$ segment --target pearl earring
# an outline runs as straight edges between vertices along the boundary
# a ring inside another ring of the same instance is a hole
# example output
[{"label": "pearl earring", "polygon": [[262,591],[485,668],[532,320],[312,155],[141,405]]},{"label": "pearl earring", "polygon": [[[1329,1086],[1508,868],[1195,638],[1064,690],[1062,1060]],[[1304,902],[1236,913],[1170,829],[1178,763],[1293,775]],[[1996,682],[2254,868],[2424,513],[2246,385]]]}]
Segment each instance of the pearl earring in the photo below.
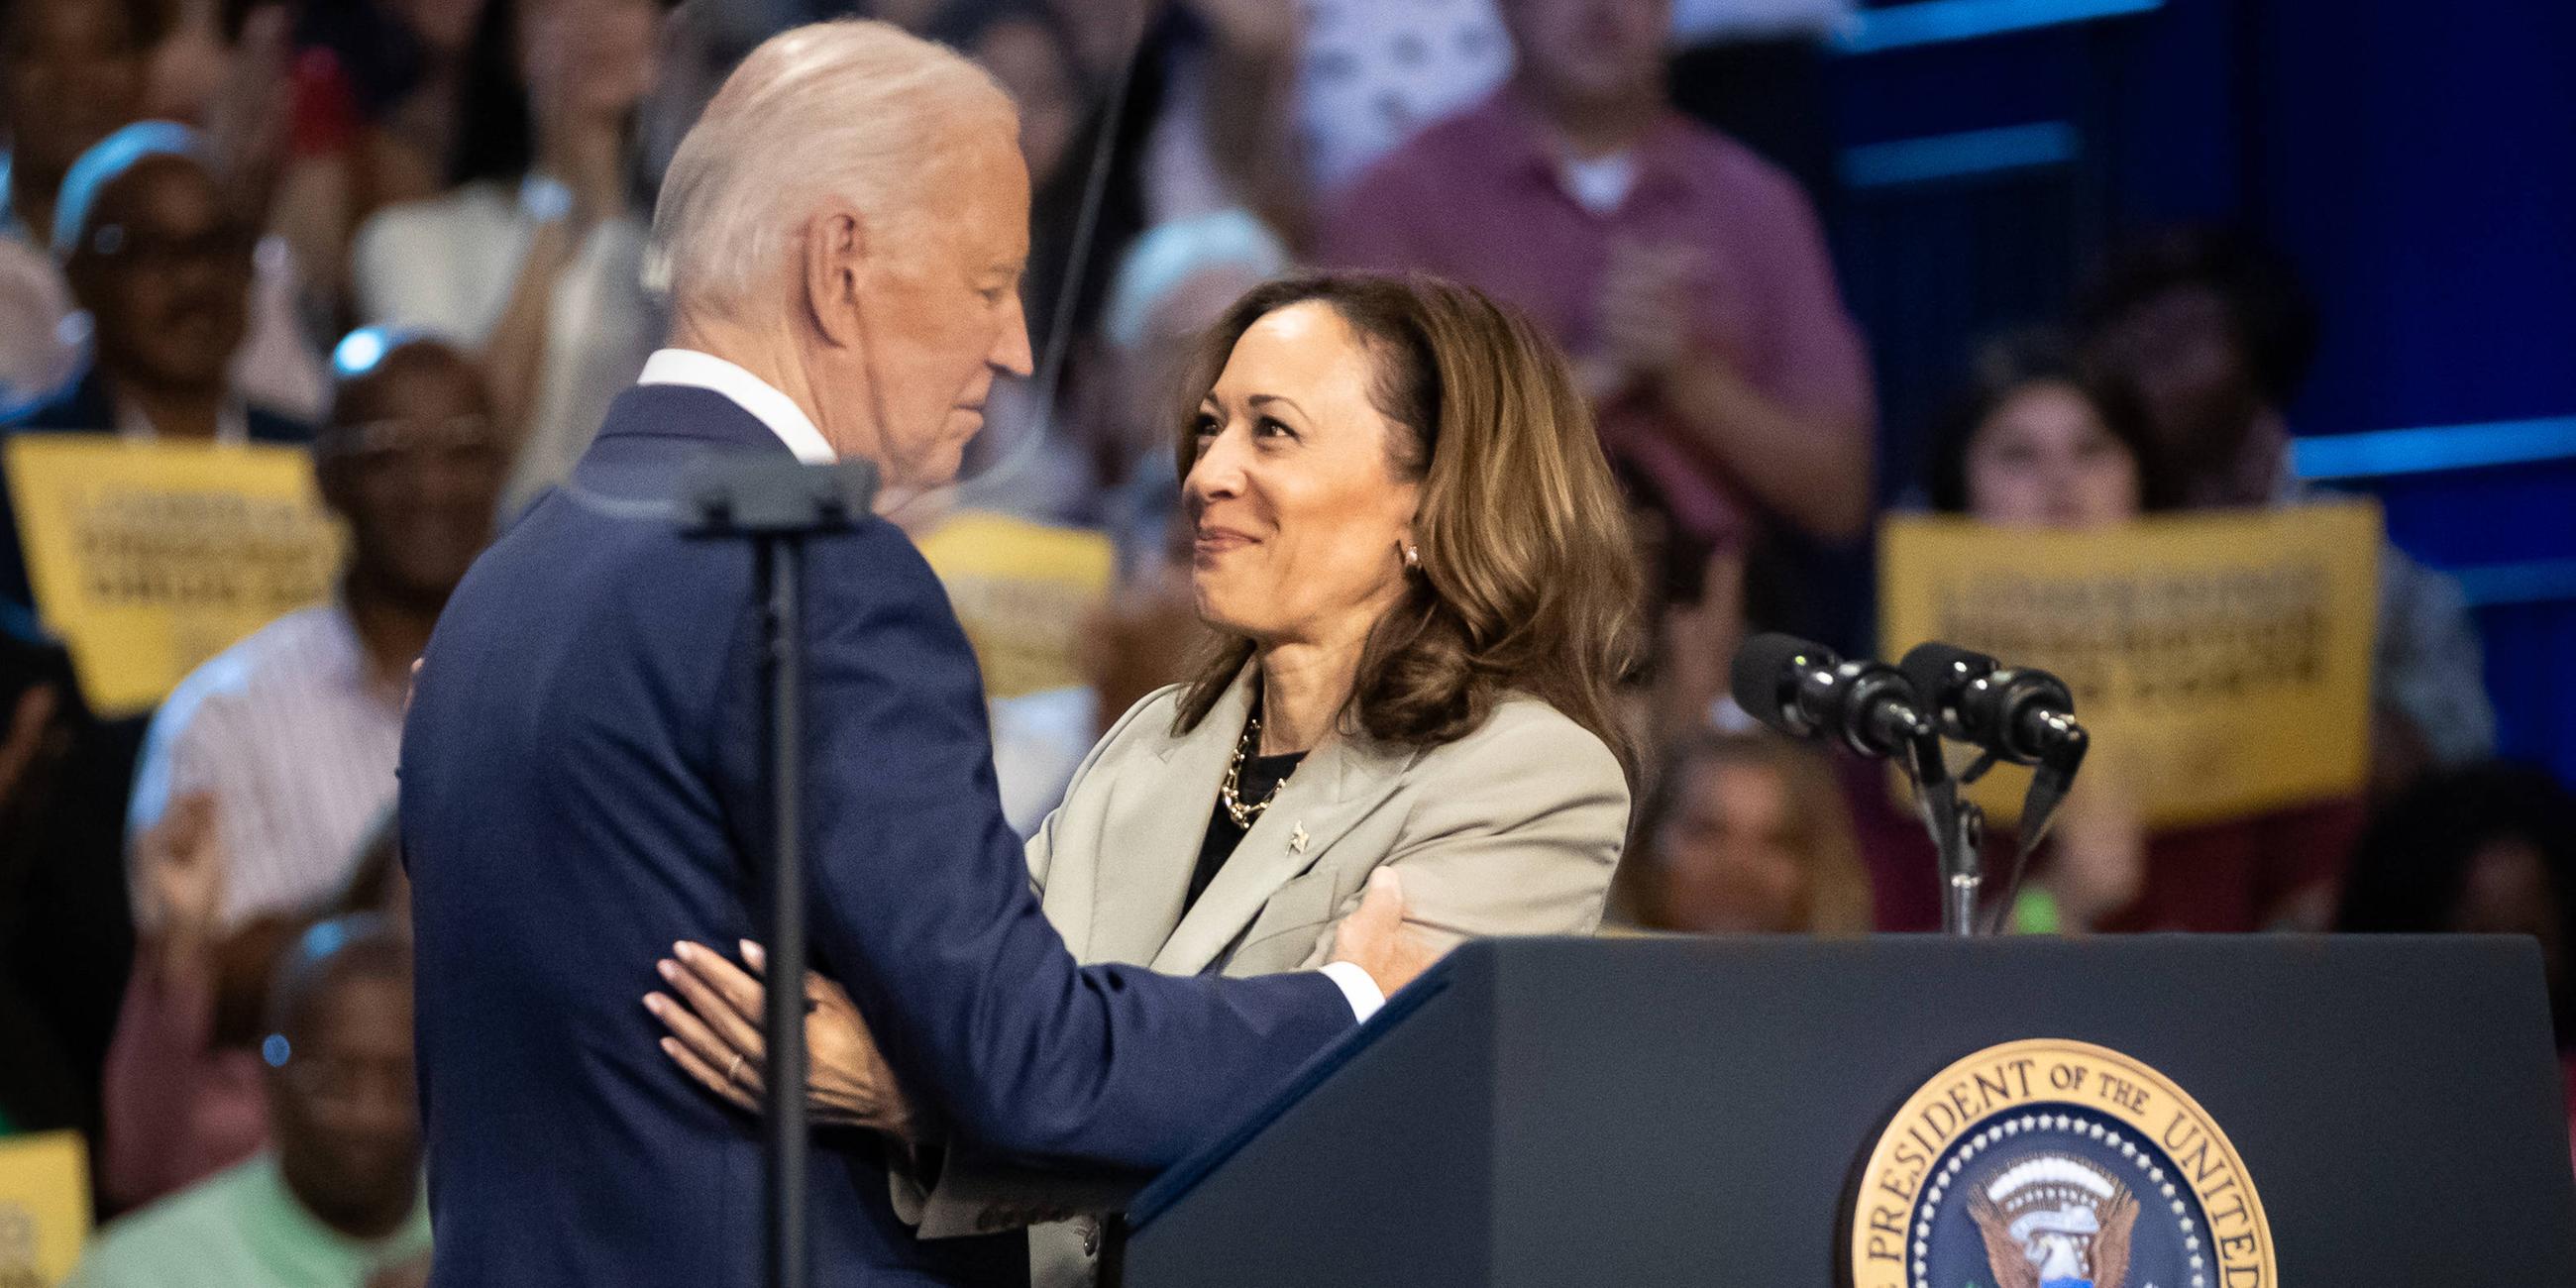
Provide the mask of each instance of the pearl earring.
[{"label": "pearl earring", "polygon": [[1409,543],[1404,548],[1404,564],[1409,569],[1418,569],[1420,565],[1419,553],[1417,547]]}]

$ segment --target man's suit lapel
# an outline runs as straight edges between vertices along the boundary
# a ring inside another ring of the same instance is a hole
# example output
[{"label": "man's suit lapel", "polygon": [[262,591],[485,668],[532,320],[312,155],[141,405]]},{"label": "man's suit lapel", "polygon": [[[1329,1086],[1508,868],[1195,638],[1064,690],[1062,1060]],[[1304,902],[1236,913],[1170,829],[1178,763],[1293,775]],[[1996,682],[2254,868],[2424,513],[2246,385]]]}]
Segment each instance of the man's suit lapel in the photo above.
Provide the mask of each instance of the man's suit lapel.
[{"label": "man's suit lapel", "polygon": [[1153,970],[1175,974],[1202,973],[1236,942],[1280,887],[1309,871],[1350,828],[1388,798],[1410,754],[1357,735],[1339,735],[1329,740],[1293,774],[1149,963]]}]

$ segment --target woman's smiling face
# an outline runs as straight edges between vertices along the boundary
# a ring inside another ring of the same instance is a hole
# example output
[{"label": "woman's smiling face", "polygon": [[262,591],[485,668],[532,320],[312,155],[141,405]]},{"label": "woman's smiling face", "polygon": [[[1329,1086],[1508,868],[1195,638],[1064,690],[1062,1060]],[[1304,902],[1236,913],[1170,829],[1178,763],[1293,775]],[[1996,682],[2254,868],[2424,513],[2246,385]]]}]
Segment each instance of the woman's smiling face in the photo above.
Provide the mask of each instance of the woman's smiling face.
[{"label": "woman's smiling face", "polygon": [[1416,430],[1390,422],[1371,396],[1378,374],[1378,355],[1330,304],[1310,300],[1275,309],[1245,330],[1197,412],[1195,455],[1183,489],[1195,533],[1191,579],[1198,613],[1213,627],[1266,644],[1356,639],[1403,593],[1407,544],[1420,490],[1398,461],[1416,455]]}]

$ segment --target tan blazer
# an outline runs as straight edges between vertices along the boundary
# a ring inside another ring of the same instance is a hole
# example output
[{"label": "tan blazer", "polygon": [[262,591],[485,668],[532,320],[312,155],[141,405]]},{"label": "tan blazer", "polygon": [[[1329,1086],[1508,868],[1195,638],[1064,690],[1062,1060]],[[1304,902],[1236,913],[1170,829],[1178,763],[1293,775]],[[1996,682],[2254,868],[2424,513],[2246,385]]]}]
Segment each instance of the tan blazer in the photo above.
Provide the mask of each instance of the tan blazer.
[{"label": "tan blazer", "polygon": [[[1254,673],[1249,667],[1197,726],[1183,735],[1172,731],[1182,692],[1176,685],[1147,696],[1119,720],[1079,767],[1062,802],[1026,845],[1032,879],[1047,915],[1080,961],[1140,963],[1164,973],[1242,976],[1317,967],[1329,956],[1334,925],[1357,906],[1369,872],[1384,864],[1403,874],[1409,924],[1444,949],[1471,936],[1589,934],[1598,926],[1628,822],[1630,795],[1620,764],[1602,741],[1541,701],[1521,696],[1502,701],[1482,727],[1453,743],[1421,750],[1348,735],[1329,740],[1296,769],[1185,916],[1182,907],[1223,779],[1249,714]],[[924,1237],[1006,1228],[1028,1212],[1001,1198],[1014,1187],[952,1167],[920,1209]],[[1034,1285],[1087,1282],[1087,1223],[1032,1228]]]}]

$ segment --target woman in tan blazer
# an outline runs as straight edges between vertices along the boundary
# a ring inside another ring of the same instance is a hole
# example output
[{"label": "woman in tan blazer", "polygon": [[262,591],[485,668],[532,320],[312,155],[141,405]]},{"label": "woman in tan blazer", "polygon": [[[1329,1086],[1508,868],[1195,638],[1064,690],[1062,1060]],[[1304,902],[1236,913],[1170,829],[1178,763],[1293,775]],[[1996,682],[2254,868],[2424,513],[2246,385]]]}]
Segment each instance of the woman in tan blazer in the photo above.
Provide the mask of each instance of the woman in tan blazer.
[{"label": "woman in tan blazer", "polygon": [[[1244,975],[1317,967],[1377,868],[1400,873],[1408,925],[1439,949],[1482,934],[1588,934],[1598,925],[1629,817],[1629,776],[1610,689],[1631,659],[1636,575],[1624,509],[1563,356],[1525,319],[1466,288],[1421,278],[1311,277],[1257,287],[1209,331],[1185,386],[1194,401],[1179,440],[1196,607],[1222,648],[1192,680],[1148,695],[1097,744],[1026,851],[1045,912],[1080,960],[1140,963],[1163,972]],[[655,995],[673,1058],[710,1089],[757,1109],[759,982],[712,951],[692,948],[666,967],[677,999]],[[912,1120],[844,997],[820,983],[812,1044],[815,1109],[822,1119],[902,1133]],[[930,1238],[1025,1225],[1035,1212],[975,1168],[953,1159],[931,1187],[899,1195],[898,1207]],[[1032,1235],[1039,1284],[1081,1282],[1088,1237],[1056,1226]]]}]

